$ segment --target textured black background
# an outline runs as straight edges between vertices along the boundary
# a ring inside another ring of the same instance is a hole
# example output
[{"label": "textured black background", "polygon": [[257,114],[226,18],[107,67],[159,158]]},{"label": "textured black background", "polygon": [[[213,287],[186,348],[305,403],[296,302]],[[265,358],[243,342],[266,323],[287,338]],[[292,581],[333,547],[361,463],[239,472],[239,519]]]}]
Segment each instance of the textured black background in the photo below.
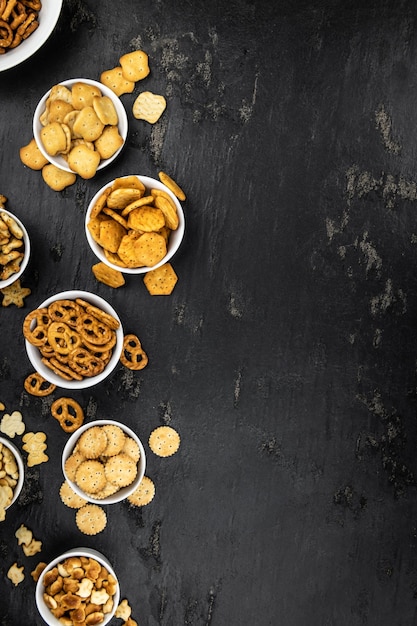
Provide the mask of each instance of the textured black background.
[{"label": "textured black background", "polygon": [[[23,495],[0,526],[0,622],[2,626],[39,625],[30,572],[38,560],[49,560],[67,548],[88,544],[107,555],[119,576],[122,590],[140,626],[306,626],[409,626],[417,620],[416,390],[417,120],[417,8],[413,0],[298,0],[93,1],[65,0],[61,17],[50,40],[31,60],[0,75],[0,192],[9,197],[8,208],[24,220],[32,240],[34,254],[21,283],[33,290],[24,307],[0,310],[0,398],[9,410],[21,410],[28,430],[44,430],[48,436],[49,462],[29,470]],[[92,290],[110,301],[121,317],[126,332],[138,333],[149,356],[149,367],[131,374],[120,365],[107,383],[72,395],[84,406],[88,420],[107,417],[124,421],[142,437],[148,452],[147,474],[156,482],[156,496],[149,506],[137,510],[124,503],[109,507],[106,531],[89,539],[75,526],[74,513],[59,501],[61,451],[67,438],[48,410],[62,389],[43,401],[26,395],[22,381],[32,370],[25,353],[21,328],[24,315],[52,293],[73,288]],[[30,140],[32,117],[38,99],[56,82],[75,77],[99,78],[101,71],[117,66],[120,55],[140,47],[149,54],[151,74],[123,99],[130,123],[127,145],[117,162],[94,177],[56,194],[19,161],[19,148]],[[173,263],[180,279],[171,297],[151,298],[139,277],[128,277],[125,287],[115,291],[95,281],[90,268],[95,261],[83,233],[84,213],[92,194],[115,176],[135,173],[156,177],[162,168],[185,188],[186,237]],[[168,107],[155,127],[134,119],[131,108],[136,95],[145,89],[166,95]],[[182,436],[181,450],[168,460],[155,457],[145,443],[153,427],[170,423]],[[42,554],[26,559],[13,534],[24,522],[43,543]],[[25,566],[25,581],[14,589],[5,574],[14,560]]]}]

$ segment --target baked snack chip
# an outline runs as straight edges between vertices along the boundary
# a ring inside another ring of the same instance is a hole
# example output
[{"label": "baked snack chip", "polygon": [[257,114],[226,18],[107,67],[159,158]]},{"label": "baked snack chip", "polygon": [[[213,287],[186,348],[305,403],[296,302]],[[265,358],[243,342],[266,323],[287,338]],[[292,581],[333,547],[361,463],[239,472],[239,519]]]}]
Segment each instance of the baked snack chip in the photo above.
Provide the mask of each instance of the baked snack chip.
[{"label": "baked snack chip", "polygon": [[123,71],[121,65],[116,67],[105,71],[101,73],[100,78],[100,82],[101,82],[108,87],[118,96],[128,93],[132,93],[135,86],[135,82],[128,79],[123,75]]},{"label": "baked snack chip", "polygon": [[103,531],[107,524],[107,516],[103,508],[95,504],[87,504],[77,510],[76,517],[76,524],[78,528],[83,534],[90,535],[95,535]]},{"label": "baked snack chip", "polygon": [[155,486],[153,481],[148,476],[144,476],[142,480],[137,488],[133,493],[129,495],[127,499],[129,503],[133,505],[138,507],[145,506],[150,503],[153,499],[155,494]]},{"label": "baked snack chip", "polygon": [[170,263],[166,263],[146,273],[144,277],[143,281],[150,295],[170,295],[175,287],[178,280],[178,277]]},{"label": "baked snack chip", "polygon": [[24,579],[25,577],[23,572],[24,570],[24,566],[18,566],[16,561],[9,569],[7,573],[7,578],[16,586],[21,583]]},{"label": "baked snack chip", "polygon": [[119,271],[114,269],[102,262],[98,262],[98,263],[92,266],[92,271],[95,277],[98,281],[103,283],[113,288],[119,288],[125,284],[125,280],[123,274]]},{"label": "baked snack chip", "polygon": [[161,426],[152,431],[148,441],[150,449],[158,456],[163,457],[168,457],[176,453],[180,445],[180,435],[172,427],[165,425],[166,426]]},{"label": "baked snack chip", "polygon": [[18,308],[24,307],[24,299],[31,294],[31,289],[22,286],[19,278],[16,281],[7,287],[0,289],[0,291],[3,295],[2,306],[5,307],[12,305],[14,305]]},{"label": "baked snack chip", "polygon": [[0,425],[0,432],[5,434],[11,438],[13,438],[17,435],[22,435],[25,430],[25,425],[23,421],[22,414],[20,411],[15,410],[10,414],[4,414],[1,420]]},{"label": "baked snack chip", "polygon": [[124,78],[130,81],[135,82],[142,80],[148,76],[150,72],[148,56],[143,50],[136,50],[135,51],[122,55],[119,60]]},{"label": "baked snack chip", "polygon": [[166,100],[164,96],[155,94],[149,91],[145,91],[140,93],[134,101],[132,110],[135,118],[137,119],[146,121],[151,124],[155,124],[160,118],[166,107]]}]

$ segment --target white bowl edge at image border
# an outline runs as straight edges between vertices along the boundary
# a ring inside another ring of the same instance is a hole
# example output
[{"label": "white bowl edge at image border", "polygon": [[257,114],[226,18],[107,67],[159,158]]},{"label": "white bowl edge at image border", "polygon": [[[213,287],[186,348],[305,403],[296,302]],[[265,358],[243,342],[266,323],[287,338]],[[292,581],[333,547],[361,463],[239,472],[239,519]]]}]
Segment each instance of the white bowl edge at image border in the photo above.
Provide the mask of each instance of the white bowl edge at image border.
[{"label": "white bowl edge at image border", "polygon": [[6,437],[0,436],[0,443],[1,443],[11,450],[16,460],[18,467],[19,471],[19,475],[16,486],[15,486],[12,500],[9,505],[5,508],[6,510],[11,507],[18,498],[22,489],[24,480],[24,463],[20,452],[16,445],[8,439]]},{"label": "white bowl edge at image border", "polygon": [[0,56],[0,72],[5,71],[14,67],[27,60],[41,48],[51,35],[58,21],[64,0],[42,0],[42,7],[39,16],[39,26],[30,36],[15,48],[8,51]]},{"label": "white bowl edge at image border", "polygon": [[[175,203],[176,207],[180,206],[180,211],[179,215],[180,221],[177,231],[172,231],[171,235],[175,232],[180,239],[180,243],[176,250],[171,254],[168,252],[166,256],[152,267],[149,266],[137,268],[127,268],[121,267],[109,261],[101,251],[99,245],[95,242],[90,233],[87,226],[87,219],[89,219],[89,211],[87,210],[85,225],[85,233],[91,249],[98,259],[110,267],[123,273],[135,275],[145,274],[169,262],[178,251],[185,233],[185,218],[184,211],[180,202],[173,192],[165,185],[160,181],[151,177],[136,174],[132,175],[118,176],[117,180],[134,176],[140,180],[144,184],[147,189],[154,187],[167,192]],[[89,202],[88,207],[93,206],[107,187],[113,185],[116,179],[113,179],[99,189]]]},{"label": "white bowl edge at image border", "polygon": [[[119,426],[125,434],[129,436],[138,443],[140,451],[140,462],[141,470],[140,475],[136,477],[132,484],[135,484],[135,489],[138,488],[144,477],[146,469],[146,462],[147,462],[145,449],[140,438],[131,428],[124,424],[110,419],[99,419],[83,425],[69,437],[64,447],[62,455],[62,470],[64,477],[74,492],[79,496],[86,499],[85,493],[71,480],[67,477],[64,468],[65,462],[69,457],[74,446],[79,437],[90,428],[96,426],[112,425]],[[114,496],[109,496],[109,499],[96,499],[90,496],[88,498],[88,502],[102,506],[105,505],[117,504],[128,497],[124,494],[119,500],[111,501]],[[121,489],[126,493],[131,490],[131,485]]]},{"label": "white bowl edge at image border", "polygon": [[[87,84],[97,86],[101,90],[102,94],[111,98],[115,105],[118,117],[118,128],[123,140],[123,144],[118,149],[110,158],[101,160],[97,168],[98,171],[104,168],[114,161],[123,149],[126,141],[128,129],[128,120],[125,108],[119,97],[108,87],[102,83],[93,79],[79,77],[56,82],[56,84],[68,87],[77,82],[83,82]],[[64,158],[58,155],[53,157],[47,153],[40,141],[36,141],[36,137],[37,131],[40,132],[40,117],[45,109],[45,103],[51,91],[52,87],[42,96],[36,107],[33,118],[32,128],[35,141],[41,153],[49,162],[57,165],[61,169],[70,173],[76,173],[68,165]],[[55,159],[54,163],[50,160]]]},{"label": "white bowl edge at image border", "polygon": [[61,622],[56,618],[52,614],[46,606],[44,615],[41,611],[39,606],[43,600],[43,590],[42,575],[67,558],[76,555],[84,556],[95,559],[104,566],[117,582],[117,588],[113,598],[114,604],[113,609],[111,614],[105,616],[104,620],[99,624],[102,626],[108,623],[114,616],[115,611],[120,601],[120,584],[114,569],[106,556],[94,548],[86,547],[71,548],[49,562],[36,583],[35,592],[36,605],[39,613],[44,620],[48,619],[48,623],[54,626],[62,626]]},{"label": "white bowl edge at image border", "polygon": [[[74,380],[68,381],[60,377],[46,366],[39,371],[40,366],[32,356],[37,354],[38,348],[25,339],[26,352],[30,362],[37,372],[44,378],[51,383],[61,388],[74,390],[79,389],[85,389],[101,383],[111,374],[118,364],[123,346],[123,329],[121,321],[117,313],[111,305],[103,298],[91,292],[87,292],[79,290],[68,290],[56,294],[48,298],[37,307],[37,309],[47,306],[58,299],[73,299],[80,298],[90,303],[94,306],[100,307],[105,303],[106,307],[104,311],[109,313],[117,319],[120,325],[116,330],[117,340],[116,346],[114,347],[112,357],[104,370],[96,376],[89,378],[85,378],[81,381]],[[98,302],[91,301],[91,297],[98,300]]]},{"label": "white bowl edge at image border", "polygon": [[0,279],[0,288],[2,289],[10,285],[16,281],[22,275],[26,268],[29,261],[31,251],[31,247],[29,235],[27,230],[25,226],[22,222],[17,216],[6,209],[0,207],[0,213],[3,212],[7,214],[15,220],[18,225],[22,230],[24,234],[24,243],[25,245],[24,258],[20,266],[19,270],[6,280],[2,281]]}]

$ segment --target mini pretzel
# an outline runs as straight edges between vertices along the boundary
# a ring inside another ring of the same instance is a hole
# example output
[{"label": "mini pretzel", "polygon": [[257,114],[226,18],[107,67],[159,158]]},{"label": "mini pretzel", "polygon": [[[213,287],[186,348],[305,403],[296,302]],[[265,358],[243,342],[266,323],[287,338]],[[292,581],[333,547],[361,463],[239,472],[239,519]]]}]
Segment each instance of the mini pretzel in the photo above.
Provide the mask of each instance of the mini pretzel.
[{"label": "mini pretzel", "polygon": [[81,339],[78,333],[74,332],[68,325],[63,322],[52,322],[48,328],[48,341],[49,343],[56,353],[63,355],[67,355],[74,349],[81,345]]},{"label": "mini pretzel", "polygon": [[[23,333],[25,338],[32,344],[39,347],[45,344],[48,338],[47,331],[50,322],[47,308],[40,308],[32,311],[26,316],[23,325]],[[32,329],[32,323],[35,322],[35,325]]]},{"label": "mini pretzel", "polygon": [[90,351],[82,347],[72,351],[69,356],[69,366],[83,376],[88,377],[96,376],[104,370],[105,365],[104,361],[97,356],[92,355]]},{"label": "mini pretzel", "polygon": [[52,321],[61,322],[65,322],[69,327],[76,328],[76,323],[77,318],[82,312],[81,307],[73,301],[69,300],[59,300],[50,304],[48,308],[49,315]]},{"label": "mini pretzel", "polygon": [[137,371],[143,369],[148,364],[148,356],[142,348],[139,338],[133,334],[129,334],[124,337],[123,348],[120,358],[122,364],[129,369]]},{"label": "mini pretzel", "polygon": [[62,429],[67,433],[71,433],[78,429],[84,423],[84,412],[81,406],[74,399],[66,397],[61,397],[53,402],[51,409],[52,416],[57,419]]},{"label": "mini pretzel", "polygon": [[109,326],[102,322],[92,315],[88,313],[85,313],[78,318],[77,323],[77,330],[80,334],[82,338],[95,345],[102,345],[108,343],[112,337],[112,331]]},{"label": "mini pretzel", "polygon": [[49,395],[56,389],[56,385],[44,379],[38,372],[34,372],[27,377],[24,382],[24,387],[27,392],[32,395],[36,396],[41,397]]}]

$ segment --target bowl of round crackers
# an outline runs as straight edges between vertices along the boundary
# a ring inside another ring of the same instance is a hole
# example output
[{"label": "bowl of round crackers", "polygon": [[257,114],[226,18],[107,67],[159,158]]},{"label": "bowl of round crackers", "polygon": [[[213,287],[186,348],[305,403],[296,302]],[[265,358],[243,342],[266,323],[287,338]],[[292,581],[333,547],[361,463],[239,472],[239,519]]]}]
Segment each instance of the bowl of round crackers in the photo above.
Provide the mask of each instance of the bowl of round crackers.
[{"label": "bowl of round crackers", "polygon": [[71,290],[56,294],[48,298],[35,309],[29,312],[24,319],[23,332],[28,357],[35,370],[47,381],[57,386],[68,389],[84,389],[102,382],[109,376],[118,363],[123,349],[124,336],[121,322],[116,312],[108,302],[99,296],[90,292]]},{"label": "bowl of round crackers", "polygon": [[4,204],[0,198],[0,289],[6,287],[16,281],[23,273],[30,259],[30,241],[28,233],[23,223],[13,214],[4,208]]},{"label": "bowl of round crackers", "polygon": [[146,457],[144,448],[137,434],[125,425],[116,421],[102,419],[82,426],[70,436],[64,448],[62,456],[62,468],[66,481],[75,493],[89,502],[95,504],[112,504],[122,501],[136,491],[144,476],[146,465]]},{"label": "bowl of round crackers", "polygon": [[52,560],[39,574],[36,585],[35,596],[37,608],[44,622],[50,626],[62,626],[62,624],[93,624],[104,626],[110,622],[115,613],[120,601],[120,586],[115,572],[108,559],[99,551],[86,547],[71,549]]},{"label": "bowl of round crackers", "polygon": [[6,438],[0,436],[0,470],[2,473],[2,483],[0,486],[0,522],[5,520],[6,511],[17,499],[22,489],[24,480],[24,465],[22,457],[17,447],[10,441]]},{"label": "bowl of round crackers", "polygon": [[59,169],[90,180],[97,172],[111,163],[120,153],[125,143],[128,129],[128,123],[126,111],[118,96],[108,87],[99,82],[84,78],[76,78],[63,81],[53,86],[41,99],[36,107],[33,119],[33,133],[35,141],[44,158]]},{"label": "bowl of round crackers", "polygon": [[126,274],[144,274],[169,262],[179,248],[184,237],[185,225],[184,213],[180,202],[176,195],[161,181],[147,176],[128,175],[113,180],[99,190],[91,200],[87,209],[85,221],[85,231],[88,242],[93,252],[103,263]]}]

